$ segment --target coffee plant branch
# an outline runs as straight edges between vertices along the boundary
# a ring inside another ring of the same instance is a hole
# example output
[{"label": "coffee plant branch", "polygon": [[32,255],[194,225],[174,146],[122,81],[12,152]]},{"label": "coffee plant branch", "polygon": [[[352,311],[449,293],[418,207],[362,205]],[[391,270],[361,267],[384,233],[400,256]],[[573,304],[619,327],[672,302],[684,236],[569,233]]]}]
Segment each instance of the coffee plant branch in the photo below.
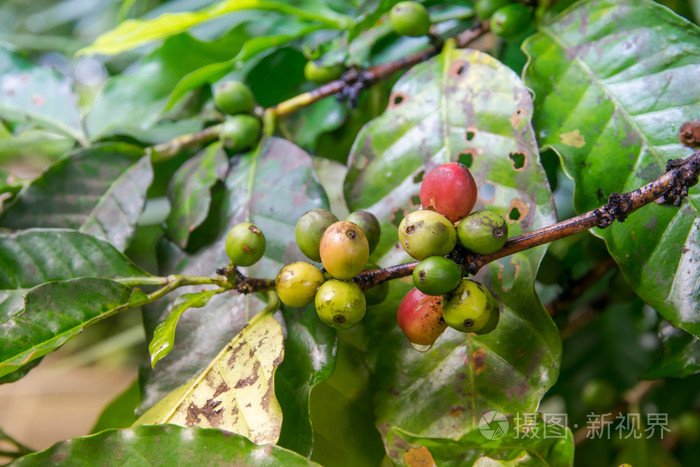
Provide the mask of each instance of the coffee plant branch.
[{"label": "coffee plant branch", "polygon": [[[432,41],[430,45],[425,49],[393,62],[379,65],[365,70],[351,69],[346,72],[341,79],[330,82],[311,91],[296,96],[258,113],[265,121],[273,120],[278,117],[284,117],[302,108],[327,97],[338,94],[339,98],[349,100],[351,104],[355,102],[362,90],[393,75],[397,71],[409,68],[441,52],[442,45],[436,41]],[[167,160],[189,147],[212,142],[218,138],[222,125],[216,124],[198,132],[182,135],[172,140],[149,147],[147,151],[154,162]],[[489,31],[489,21],[484,21],[471,28],[460,32],[454,38],[457,47],[461,48],[465,47]]]}]

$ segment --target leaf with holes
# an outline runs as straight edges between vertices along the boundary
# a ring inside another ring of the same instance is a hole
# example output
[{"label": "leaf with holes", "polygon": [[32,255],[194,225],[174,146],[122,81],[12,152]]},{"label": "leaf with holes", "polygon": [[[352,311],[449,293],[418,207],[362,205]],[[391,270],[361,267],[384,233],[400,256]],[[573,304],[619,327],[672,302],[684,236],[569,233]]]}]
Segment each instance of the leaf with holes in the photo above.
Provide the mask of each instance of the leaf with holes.
[{"label": "leaf with holes", "polygon": [[208,214],[211,201],[211,189],[217,181],[224,179],[228,170],[228,158],[222,147],[221,143],[217,142],[210,145],[196,156],[185,162],[176,172],[170,182],[168,189],[168,195],[171,205],[171,210],[166,220],[165,225],[166,232],[172,240],[182,248],[186,247],[192,231],[204,222]]},{"label": "leaf with holes", "polygon": [[[525,42],[525,49],[531,58],[525,75],[536,94],[536,120],[541,144],[550,146],[559,153],[565,170],[575,182],[574,200],[577,211],[590,210],[606,202],[609,193],[631,191],[664,174],[667,159],[689,156],[692,151],[678,143],[678,130],[684,122],[696,118],[700,111],[700,83],[699,79],[700,29],[656,3],[644,0],[602,1],[575,4]],[[696,185],[680,209],[667,205],[652,204],[629,216],[624,222],[595,232],[606,240],[609,250],[636,292],[674,325],[700,336],[700,237],[700,190]]]},{"label": "leaf with holes", "polygon": [[0,51],[0,117],[6,121],[21,123],[29,122],[61,133],[81,142],[86,140],[82,129],[77,95],[73,92],[71,80],[47,66],[36,66],[2,47]]},{"label": "leaf with holes", "polygon": [[274,374],[284,355],[282,328],[272,315],[264,310],[254,318],[220,352],[200,374],[164,398],[137,420],[134,424],[173,424],[225,430],[245,436],[257,444],[275,444],[279,437],[282,421],[282,412],[274,392]]},{"label": "leaf with holes", "polygon": [[35,227],[49,227],[77,229],[109,241],[122,252],[130,242],[145,204],[147,191],[153,179],[153,172],[150,160],[139,147],[121,143],[104,145],[98,145],[73,153],[54,164],[22,190],[2,214],[0,226],[15,229],[25,229]]},{"label": "leaf with holes", "polygon": [[[181,273],[195,275],[209,275],[217,267],[225,266],[229,261],[224,248],[224,241],[228,229],[240,222],[251,221],[261,228],[266,237],[267,247],[263,259],[255,265],[245,269],[245,273],[257,277],[275,277],[283,264],[304,259],[294,241],[294,228],[299,217],[306,211],[316,208],[328,208],[327,198],[313,171],[311,156],[284,139],[266,138],[256,152],[240,155],[231,160],[231,167],[225,181],[226,188],[225,199],[218,211],[212,213],[221,223],[212,242],[193,254],[186,254],[168,242],[161,246],[161,257],[169,261],[161,263],[161,273]],[[253,313],[264,305],[253,295],[242,295],[229,291],[213,296],[207,305],[192,313],[184,313],[178,323],[173,350],[155,368],[144,374],[143,410],[152,406],[160,399],[203,370],[203,362],[210,362],[221,349],[245,324]],[[326,378],[335,356],[335,334],[322,326],[315,315],[296,318],[294,311],[285,311],[285,322],[300,332],[287,338],[290,346],[299,350],[280,369],[287,393],[279,398],[285,422],[295,427],[306,426],[299,421],[308,416],[308,409],[304,402],[311,387]],[[149,339],[154,329],[166,316],[168,303],[174,298],[167,297],[149,308],[143,316]],[[299,434],[300,439],[310,439],[310,435]]]},{"label": "leaf with holes", "polygon": [[[555,222],[551,194],[538,155],[534,132],[530,123],[533,107],[529,91],[515,73],[488,55],[474,50],[456,50],[448,46],[441,55],[414,67],[395,84],[387,111],[364,127],[354,145],[345,182],[346,199],[351,210],[366,209],[376,214],[382,225],[382,238],[374,255],[380,264],[395,264],[409,259],[397,243],[397,226],[406,212],[420,208],[418,195],[423,174],[438,164],[459,160],[469,166],[480,190],[476,208],[493,210],[507,218],[511,237]],[[558,376],[561,347],[558,331],[534,292],[534,278],[545,248],[540,247],[496,261],[483,268],[475,278],[489,288],[502,304],[501,319],[495,331],[486,335],[462,334],[449,328],[427,354],[416,352],[396,325],[396,308],[409,286],[397,283],[389,300],[366,315],[370,357],[379,384],[374,398],[377,423],[394,462],[402,460],[401,434],[457,440],[478,426],[480,414],[491,409],[507,413],[535,411],[541,398]]]},{"label": "leaf with holes", "polygon": [[244,437],[214,429],[196,428],[186,428],[172,426],[138,426],[133,428],[120,430],[110,430],[94,435],[76,438],[56,444],[46,450],[25,456],[15,461],[18,466],[54,465],[58,463],[81,462],[87,465],[109,465],[118,460],[125,465],[181,465],[185,463],[204,465],[232,464],[234,461],[249,467],[262,467],[272,465],[282,465],[290,467],[317,465],[293,452],[271,445],[258,446]]},{"label": "leaf with holes", "polygon": [[[121,277],[143,277],[148,275],[134,265],[111,245],[90,235],[68,230],[48,229],[33,229],[14,233],[0,233],[0,335],[4,343],[0,355],[0,374],[5,375],[48,353],[79,333],[85,326],[113,312],[111,308],[136,299],[127,288],[109,280]],[[89,297],[95,297],[94,308],[87,307]],[[71,284],[77,288],[74,297],[67,289]],[[43,304],[37,301],[46,296],[53,299]],[[95,290],[90,290],[91,281],[95,281]],[[86,279],[91,277],[99,277],[104,279]],[[49,321],[56,325],[46,326]]]}]

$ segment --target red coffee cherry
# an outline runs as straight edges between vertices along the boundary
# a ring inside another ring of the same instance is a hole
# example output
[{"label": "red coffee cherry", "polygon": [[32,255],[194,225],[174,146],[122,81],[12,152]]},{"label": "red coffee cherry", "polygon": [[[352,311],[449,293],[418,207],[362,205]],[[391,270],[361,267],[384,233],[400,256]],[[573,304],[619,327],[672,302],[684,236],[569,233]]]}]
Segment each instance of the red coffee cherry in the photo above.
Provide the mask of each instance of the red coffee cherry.
[{"label": "red coffee cherry", "polygon": [[453,162],[440,165],[429,172],[423,179],[420,192],[420,200],[424,209],[431,208],[448,218],[452,222],[456,222],[467,216],[473,208],[476,202],[478,192],[476,184],[468,168],[459,162]]},{"label": "red coffee cherry", "polygon": [[442,297],[438,296],[431,296],[424,294],[416,288],[414,288],[406,294],[399,307],[397,313],[397,319],[399,326],[412,344],[425,345],[432,345],[441,334],[443,333],[447,326],[442,316]]}]

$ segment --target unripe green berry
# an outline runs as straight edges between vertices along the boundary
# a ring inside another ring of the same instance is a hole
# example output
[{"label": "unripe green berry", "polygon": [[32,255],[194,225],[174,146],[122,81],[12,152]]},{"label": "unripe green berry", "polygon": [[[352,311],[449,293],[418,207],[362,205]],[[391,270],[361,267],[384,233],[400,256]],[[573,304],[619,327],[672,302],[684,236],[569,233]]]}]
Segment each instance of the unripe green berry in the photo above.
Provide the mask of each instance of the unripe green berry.
[{"label": "unripe green berry", "polygon": [[236,81],[227,81],[219,83],[215,88],[214,93],[214,101],[216,105],[223,113],[231,115],[243,113],[249,113],[253,110],[255,103],[253,95],[249,88],[243,83]]},{"label": "unripe green berry", "polygon": [[357,324],[363,319],[366,309],[366,304],[365,297],[359,286],[355,283],[332,279],[323,283],[316,294],[315,299],[315,306],[318,316],[325,324],[338,329],[347,329]]},{"label": "unripe green berry", "polygon": [[421,260],[431,256],[444,256],[455,247],[457,239],[456,230],[453,224],[445,217],[433,211],[427,210],[420,210],[409,213],[401,222],[398,229],[399,241],[407,253],[414,258]]},{"label": "unripe green berry", "polygon": [[266,240],[264,235],[258,227],[250,223],[240,223],[233,227],[227,234],[225,241],[225,250],[234,265],[239,266],[249,266],[257,262],[263,256],[266,245]]},{"label": "unripe green berry", "polygon": [[332,65],[328,66],[324,66],[312,60],[309,60],[304,67],[304,75],[307,80],[319,84],[324,84],[334,80],[340,77],[346,68],[341,64]]},{"label": "unripe green berry", "polygon": [[507,40],[516,40],[523,36],[526,32],[528,27],[532,22],[533,14],[532,9],[520,3],[514,3],[500,8],[493,13],[491,20],[491,30],[497,35]]},{"label": "unripe green berry", "polygon": [[513,3],[513,0],[477,0],[474,6],[475,6],[476,13],[479,20],[483,21],[490,18],[493,14],[496,11],[500,8],[509,4]]},{"label": "unripe green berry", "polygon": [[295,228],[295,236],[297,245],[304,255],[313,261],[320,262],[321,260],[319,248],[323,234],[329,226],[338,221],[337,217],[329,211],[322,209],[315,209],[307,212],[299,218]]},{"label": "unripe green berry", "polygon": [[506,220],[502,216],[490,211],[478,211],[471,214],[461,221],[457,228],[457,234],[460,242],[464,247],[477,254],[491,254],[501,249],[504,245],[508,237],[508,228]]},{"label": "unripe green berry", "polygon": [[462,273],[460,267],[452,261],[446,258],[439,256],[431,256],[420,262],[413,271],[413,280],[415,287],[425,294],[433,296],[439,296],[451,291],[458,287],[462,277]]},{"label": "unripe green berry", "polygon": [[428,13],[423,5],[414,1],[403,1],[396,4],[390,11],[390,20],[393,28],[397,34],[406,36],[415,37],[423,36],[428,34],[431,23]]},{"label": "unripe green berry", "polygon": [[261,126],[259,120],[252,116],[242,114],[229,117],[224,121],[221,128],[219,137],[225,147],[229,149],[237,152],[250,147],[258,140],[260,133]]},{"label": "unripe green berry", "polygon": [[322,236],[319,249],[321,260],[325,269],[336,279],[351,279],[362,271],[367,263],[369,256],[369,246],[366,236],[356,224],[346,221],[339,221],[328,227]]},{"label": "unripe green berry", "polygon": [[355,223],[360,227],[367,238],[369,246],[370,253],[372,253],[376,247],[379,241],[381,233],[381,227],[379,221],[371,212],[360,210],[352,213],[347,216],[346,220]]},{"label": "unripe green berry", "polygon": [[612,408],[617,399],[617,392],[613,384],[607,380],[599,379],[594,379],[587,382],[582,388],[581,397],[585,405],[590,409],[603,411]]},{"label": "unripe green berry", "polygon": [[313,302],[318,289],[324,281],[323,275],[317,267],[305,262],[296,262],[287,265],[282,268],[278,274],[275,283],[275,289],[281,301],[286,305],[292,307],[303,307]]},{"label": "unripe green berry", "polygon": [[700,442],[700,416],[697,412],[687,411],[680,414],[676,419],[674,424],[678,435],[681,441],[688,444]]},{"label": "unripe green berry", "polygon": [[492,331],[498,324],[500,313],[498,304],[490,291],[478,283],[468,279],[463,279],[456,290],[446,295],[443,304],[443,317],[449,326],[461,332],[473,332],[477,334],[485,334]]}]

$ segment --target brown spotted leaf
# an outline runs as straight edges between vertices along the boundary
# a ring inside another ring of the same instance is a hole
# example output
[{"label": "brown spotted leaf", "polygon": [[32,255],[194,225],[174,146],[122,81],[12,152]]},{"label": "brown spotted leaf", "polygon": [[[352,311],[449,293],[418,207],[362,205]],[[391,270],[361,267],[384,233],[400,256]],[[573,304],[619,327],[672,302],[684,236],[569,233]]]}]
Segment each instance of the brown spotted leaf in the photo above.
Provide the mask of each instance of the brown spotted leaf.
[{"label": "brown spotted leaf", "polygon": [[[458,50],[448,47],[438,56],[413,68],[395,84],[387,111],[364,127],[354,145],[345,182],[346,199],[351,210],[366,209],[378,216],[382,225],[382,239],[374,257],[382,265],[395,264],[409,259],[397,244],[397,226],[406,212],[419,208],[419,186],[425,172],[442,163],[458,160],[469,166],[480,190],[476,209],[489,209],[506,217],[511,237],[555,222],[551,192],[541,165],[531,121],[534,106],[527,88],[515,73],[489,55],[473,50]],[[388,452],[394,461],[402,463],[407,434],[445,440],[457,440],[478,426],[481,415],[492,409],[506,414],[535,411],[544,393],[557,380],[562,345],[557,330],[534,291],[534,278],[545,250],[544,246],[501,259],[483,268],[475,278],[489,288],[501,303],[501,319],[495,331],[487,335],[462,334],[449,328],[428,353],[418,353],[395,324],[397,304],[410,287],[397,281],[389,300],[366,314],[365,323],[370,340],[370,364],[376,376],[375,415]]]},{"label": "brown spotted leaf", "polygon": [[277,442],[281,430],[282,412],[274,393],[274,372],[283,359],[283,338],[281,324],[270,314],[264,311],[231,340],[202,373],[164,398],[136,421],[136,425],[147,424],[174,424],[190,427],[216,428],[245,436],[257,444],[273,444]]}]

